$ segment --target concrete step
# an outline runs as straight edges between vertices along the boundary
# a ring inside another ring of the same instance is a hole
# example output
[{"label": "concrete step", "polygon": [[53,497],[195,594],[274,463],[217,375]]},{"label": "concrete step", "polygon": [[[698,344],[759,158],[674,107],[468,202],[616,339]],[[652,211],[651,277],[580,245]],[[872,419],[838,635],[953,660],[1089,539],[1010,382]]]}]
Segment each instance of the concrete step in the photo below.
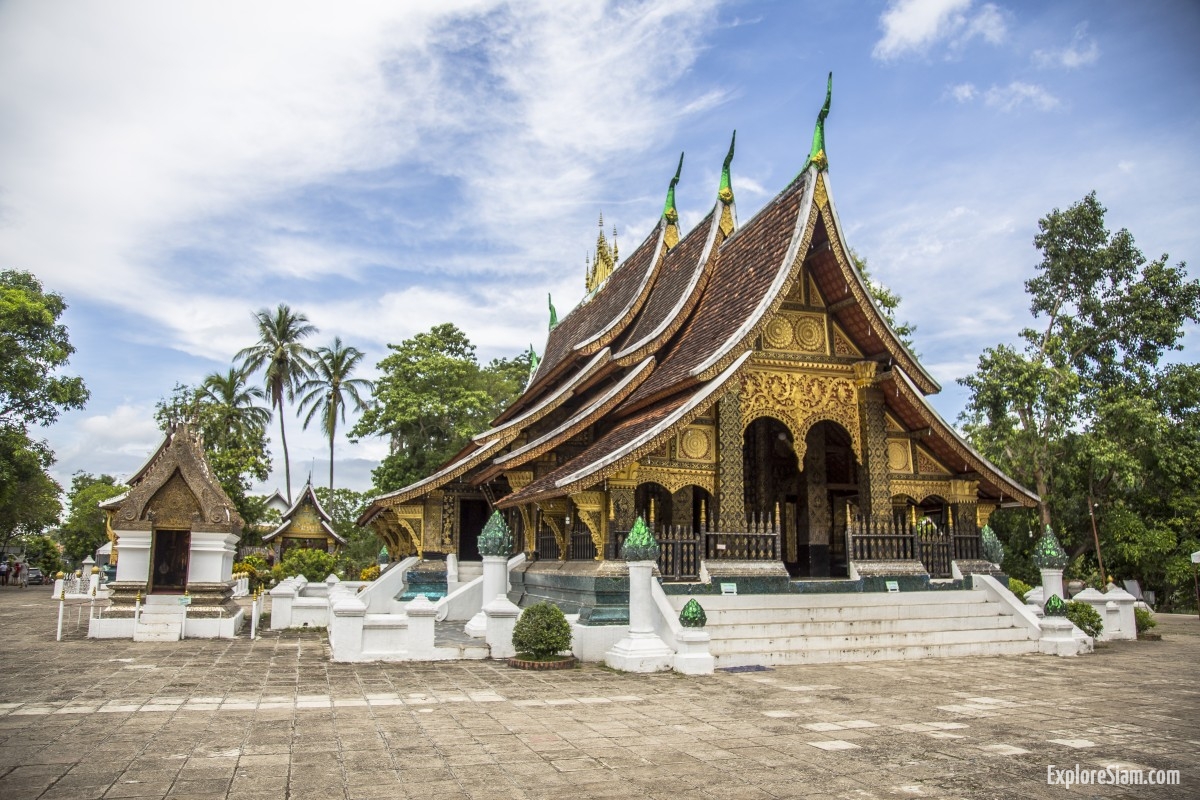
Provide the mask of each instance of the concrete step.
[{"label": "concrete step", "polygon": [[[877,592],[855,592],[820,594],[705,595],[695,596],[705,610],[748,609],[815,609],[819,608],[884,607],[944,606],[952,604],[967,604],[972,605],[988,601],[984,590],[941,590],[933,591],[889,593]],[[670,595],[669,599],[674,608],[681,609],[691,597],[686,595]]]},{"label": "concrete step", "polygon": [[909,660],[928,658],[1017,655],[1037,653],[1037,642],[1028,640],[999,642],[978,642],[937,645],[917,645],[902,647],[824,649],[820,650],[779,650],[750,653],[745,652],[721,654],[714,653],[717,668],[755,665],[770,666]]},{"label": "concrete step", "polygon": [[837,607],[823,606],[814,607],[794,606],[782,607],[712,608],[702,599],[701,603],[709,617],[711,624],[746,624],[753,623],[776,624],[837,622],[861,620],[912,619],[918,618],[931,619],[955,617],[986,617],[999,615],[1002,611],[999,605],[985,602],[906,605],[852,604]]},{"label": "concrete step", "polygon": [[706,628],[713,640],[739,638],[805,637],[827,635],[855,635],[977,630],[992,630],[1010,628],[1015,624],[1012,617],[994,613],[947,617],[919,617],[900,619],[860,619],[780,623],[764,622],[728,622],[724,615],[717,621],[710,620]]},{"label": "concrete step", "polygon": [[1028,640],[1026,629],[1012,627],[1000,629],[923,631],[917,632],[843,635],[778,636],[774,637],[714,639],[710,645],[713,655],[725,653],[758,653],[780,651],[805,651],[859,649],[901,649],[913,647],[940,646],[976,643],[994,643]]},{"label": "concrete step", "polygon": [[134,641],[150,642],[157,641],[178,641],[180,637],[181,625],[177,623],[161,622],[147,622],[140,620],[135,628],[133,637]]}]

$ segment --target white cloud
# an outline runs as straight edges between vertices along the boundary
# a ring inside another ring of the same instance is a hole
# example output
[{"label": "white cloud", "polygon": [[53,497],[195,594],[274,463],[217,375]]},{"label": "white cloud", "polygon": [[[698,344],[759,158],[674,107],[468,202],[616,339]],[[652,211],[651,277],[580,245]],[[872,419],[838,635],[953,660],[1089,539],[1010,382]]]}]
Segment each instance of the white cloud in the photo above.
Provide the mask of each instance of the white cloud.
[{"label": "white cloud", "polygon": [[984,95],[985,103],[990,107],[994,107],[1006,112],[1029,106],[1041,111],[1049,111],[1061,106],[1061,101],[1041,86],[1018,81],[1014,81],[1005,86],[992,86]]},{"label": "white cloud", "polygon": [[952,52],[961,51],[972,39],[980,38],[992,44],[1002,42],[1008,32],[1003,13],[994,4],[986,3],[976,10],[972,8],[974,0],[893,0],[879,20],[883,35],[873,48],[873,57],[886,61],[909,55],[926,55],[936,44],[945,43]]},{"label": "white cloud", "polygon": [[953,85],[947,89],[947,95],[959,103],[965,103],[971,101],[977,96],[978,92],[974,84],[968,83]]},{"label": "white cloud", "polygon": [[1033,62],[1040,67],[1061,67],[1069,69],[1073,69],[1093,64],[1099,59],[1100,53],[1099,45],[1095,39],[1087,35],[1088,24],[1084,22],[1076,27],[1072,40],[1068,45],[1060,49],[1038,50],[1033,53]]}]

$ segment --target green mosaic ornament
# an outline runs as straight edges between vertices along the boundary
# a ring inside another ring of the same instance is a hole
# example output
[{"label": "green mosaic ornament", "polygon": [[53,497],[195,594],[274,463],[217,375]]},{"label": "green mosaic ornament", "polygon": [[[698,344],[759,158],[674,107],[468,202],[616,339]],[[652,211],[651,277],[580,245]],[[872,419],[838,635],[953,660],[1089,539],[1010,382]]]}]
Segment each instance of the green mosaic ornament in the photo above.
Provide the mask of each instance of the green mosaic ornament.
[{"label": "green mosaic ornament", "polygon": [[1037,569],[1063,569],[1069,562],[1068,557],[1049,525],[1047,525],[1044,532],[1036,544],[1032,555],[1032,559]]},{"label": "green mosaic ornament", "polygon": [[679,616],[679,620],[682,626],[686,628],[701,628],[706,625],[707,619],[705,612],[695,598],[691,598],[685,605],[681,611]]},{"label": "green mosaic ornament", "polygon": [[1067,605],[1064,600],[1055,594],[1052,594],[1045,604],[1043,609],[1045,616],[1052,616],[1061,617],[1066,615]]},{"label": "green mosaic ornament", "polygon": [[641,516],[638,516],[632,528],[621,549],[621,557],[628,561],[656,561],[660,552],[660,547],[649,527]]},{"label": "green mosaic ornament", "polygon": [[827,93],[825,102],[819,114],[814,131],[809,155],[805,165],[805,169],[811,164],[815,165],[820,172],[828,169],[828,161],[825,149],[824,123],[830,111],[832,87],[832,73],[830,71],[827,84]]},{"label": "green mosaic ornament", "polygon": [[513,538],[506,522],[499,511],[495,511],[487,522],[478,538],[478,549],[481,556],[507,556],[511,553],[513,545]]},{"label": "green mosaic ornament", "polygon": [[733,202],[734,196],[731,185],[730,168],[731,163],[734,156],[736,137],[736,129],[733,134],[728,152],[723,163],[718,196],[722,203],[728,204]]},{"label": "green mosaic ornament", "polygon": [[676,199],[675,195],[676,187],[680,179],[681,170],[684,157],[682,151],[676,173],[670,183],[664,206],[663,216],[669,224],[675,224],[678,220],[678,214],[676,206]]},{"label": "green mosaic ornament", "polygon": [[998,538],[990,527],[986,525],[980,530],[982,552],[985,560],[993,564],[998,565],[1002,562],[1004,555],[1004,547]]},{"label": "green mosaic ornament", "polygon": [[550,316],[549,323],[549,330],[552,331],[558,324],[557,312],[553,303],[551,294],[548,293],[548,303]]}]

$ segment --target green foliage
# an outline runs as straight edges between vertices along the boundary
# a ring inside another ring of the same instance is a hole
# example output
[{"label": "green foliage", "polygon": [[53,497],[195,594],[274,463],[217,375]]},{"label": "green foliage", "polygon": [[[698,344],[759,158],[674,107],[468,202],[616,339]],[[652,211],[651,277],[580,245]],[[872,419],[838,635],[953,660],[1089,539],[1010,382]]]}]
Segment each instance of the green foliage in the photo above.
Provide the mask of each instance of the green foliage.
[{"label": "green foliage", "polygon": [[79,472],[74,476],[68,495],[69,512],[65,521],[58,531],[59,542],[64,546],[64,555],[73,562],[78,562],[90,555],[108,540],[105,513],[98,507],[99,503],[121,494],[128,488],[109,475],[94,476],[88,473]]},{"label": "green foliage", "polygon": [[57,523],[61,510],[59,495],[62,488],[45,471],[55,460],[45,441],[31,441],[22,426],[0,425],[0,546],[40,535],[47,528]]},{"label": "green foliage", "polygon": [[33,274],[25,271],[0,270],[0,364],[5,365],[0,375],[0,426],[24,429],[27,425],[52,425],[62,410],[83,408],[88,398],[88,392],[81,378],[58,375],[58,371],[67,364],[75,349],[70,343],[67,328],[58,321],[68,306],[60,294],[44,291],[42,284]]},{"label": "green foliage", "polygon": [[1071,601],[1066,604],[1066,618],[1087,635],[1094,638],[1100,635],[1103,629],[1103,621],[1099,613],[1089,604],[1079,601]]},{"label": "green foliage", "polygon": [[26,561],[31,565],[40,568],[45,576],[52,577],[59,571],[63,569],[63,564],[59,549],[55,541],[47,535],[37,535],[26,540],[24,545]]},{"label": "green foliage", "polygon": [[560,608],[548,602],[542,602],[524,609],[514,628],[512,642],[519,655],[534,660],[547,660],[561,652],[570,649],[572,634],[569,624]]},{"label": "green foliage", "polygon": [[266,424],[269,420],[269,412],[254,401],[264,396],[259,388],[246,386],[246,375],[242,370],[230,369],[227,374],[217,373],[210,375],[199,389],[180,384],[175,386],[170,397],[162,399],[156,404],[155,419],[165,433],[175,421],[186,420],[201,434],[206,458],[214,475],[244,520],[248,531],[260,522],[264,508],[262,500],[248,494],[254,482],[267,480],[271,469],[271,460],[267,448]]},{"label": "green foliage", "polygon": [[313,487],[322,508],[331,516],[331,525],[338,534],[347,540],[347,544],[340,551],[339,560],[345,575],[356,575],[364,568],[376,563],[380,542],[371,529],[358,527],[355,523],[364,510],[369,496],[349,489],[336,489],[331,491],[324,487]]},{"label": "green foliage", "polygon": [[1026,596],[1034,587],[1017,578],[1009,577],[1008,589],[1024,603]]},{"label": "green foliage", "polygon": [[286,497],[291,504],[290,467],[283,412],[285,398],[289,401],[294,399],[297,386],[313,372],[309,361],[315,357],[315,352],[303,344],[302,340],[319,331],[303,313],[293,312],[286,304],[280,303],[274,313],[264,308],[254,314],[259,339],[257,343],[240,351],[235,358],[241,362],[244,373],[248,375],[262,370],[271,408],[277,412],[280,426],[280,438],[284,456]]},{"label": "green foliage", "polygon": [[319,549],[294,547],[286,553],[278,566],[284,577],[302,575],[311,582],[323,582],[331,574],[338,574],[338,560],[335,555]]},{"label": "green foliage", "polygon": [[1102,572],[1093,546],[1092,521],[1094,514],[1106,574],[1139,578],[1144,588],[1154,588],[1168,606],[1187,601],[1186,547],[1195,544],[1200,518],[1200,364],[1162,364],[1164,354],[1179,349],[1186,323],[1200,320],[1200,281],[1188,280],[1185,265],[1170,266],[1166,255],[1147,261],[1127,230],[1108,231],[1104,208],[1092,193],[1063,212],[1056,209],[1040,221],[1034,243],[1043,255],[1033,278],[1025,282],[1035,326],[1022,330],[1020,346],[1001,345],[984,351],[974,373],[961,381],[972,394],[960,421],[976,448],[1042,498],[1035,524],[1021,512],[997,513],[993,523],[1009,550],[1003,566],[1010,575],[1026,576],[1031,543],[1023,535],[1052,521],[1066,551],[1073,558],[1085,553],[1081,573]]},{"label": "green foliage", "polygon": [[1158,625],[1152,614],[1147,608],[1135,607],[1134,610],[1136,633],[1140,636]]},{"label": "green foliage", "polygon": [[476,358],[474,346],[460,329],[447,322],[390,347],[391,353],[377,364],[381,375],[374,384],[373,401],[350,433],[355,438],[373,435],[390,437],[390,453],[372,474],[377,492],[394,491],[426,476],[450,458],[518,396],[530,371],[528,352],[513,359],[498,359],[481,368]]},{"label": "green foliage", "polygon": [[302,394],[299,409],[302,414],[307,409],[303,424],[305,430],[315,418],[319,418],[322,432],[328,437],[330,450],[329,489],[334,489],[334,445],[338,421],[345,423],[346,402],[351,400],[356,411],[366,407],[361,393],[370,391],[372,384],[369,380],[349,377],[366,354],[354,347],[344,347],[340,338],[336,336],[332,347],[321,347],[316,350],[312,365],[312,377],[299,386],[297,391]]}]

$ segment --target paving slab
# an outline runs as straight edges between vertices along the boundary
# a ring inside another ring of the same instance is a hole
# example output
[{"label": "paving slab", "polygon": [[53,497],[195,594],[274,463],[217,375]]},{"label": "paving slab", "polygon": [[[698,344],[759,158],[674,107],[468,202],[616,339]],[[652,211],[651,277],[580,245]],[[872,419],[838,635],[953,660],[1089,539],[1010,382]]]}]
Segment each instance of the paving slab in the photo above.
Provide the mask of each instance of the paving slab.
[{"label": "paving slab", "polygon": [[[622,674],[592,663],[567,672],[527,673],[490,660],[415,664],[332,664],[326,639],[319,631],[264,632],[262,637],[161,643],[85,639],[86,615],[55,642],[56,604],[45,590],[0,587],[0,622],[6,645],[0,677],[0,797],[9,798],[319,798],[565,798],[794,798],[1200,797],[1200,691],[1195,682],[1200,656],[1200,619],[1160,614],[1161,641],[1103,643],[1092,656],[1066,659],[1039,655],[790,667],[702,676]],[[1180,770],[1177,786],[1083,786],[1070,790],[1047,783],[1047,768],[1072,769]]]}]

